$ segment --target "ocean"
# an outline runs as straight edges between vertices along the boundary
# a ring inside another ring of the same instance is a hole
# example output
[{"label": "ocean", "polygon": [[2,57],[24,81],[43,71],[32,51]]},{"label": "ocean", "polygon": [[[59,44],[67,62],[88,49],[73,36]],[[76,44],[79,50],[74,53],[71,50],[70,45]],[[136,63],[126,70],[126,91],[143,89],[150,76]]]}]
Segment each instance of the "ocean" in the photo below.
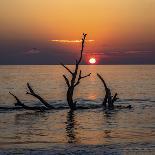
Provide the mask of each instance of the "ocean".
[{"label": "ocean", "polygon": [[[63,74],[70,78],[70,74],[60,65],[44,65],[29,66],[19,65],[15,66],[7,65],[0,65],[0,107],[14,107],[15,99],[8,93],[11,92],[17,96],[18,96],[21,101],[27,105],[32,106],[43,106],[36,98],[26,94],[27,89],[26,84],[28,82],[38,94],[48,101],[48,103],[56,107],[65,107],[61,109],[49,110],[44,112],[25,110],[0,110],[0,154],[119,154],[127,155],[134,154],[146,155],[155,154],[155,65],[81,65],[82,75],[92,73],[90,77],[82,79],[80,83],[75,90],[74,97],[78,105],[91,108],[87,109],[78,109],[74,112],[70,112],[66,100],[67,87],[63,77]],[[97,75],[97,73],[101,74],[107,84],[111,89],[113,94],[117,92],[120,99],[114,105],[132,105],[133,109],[124,109],[104,110],[101,108],[93,108],[102,103],[105,93],[103,85]],[[69,68],[73,69],[75,67],[70,64]]]}]

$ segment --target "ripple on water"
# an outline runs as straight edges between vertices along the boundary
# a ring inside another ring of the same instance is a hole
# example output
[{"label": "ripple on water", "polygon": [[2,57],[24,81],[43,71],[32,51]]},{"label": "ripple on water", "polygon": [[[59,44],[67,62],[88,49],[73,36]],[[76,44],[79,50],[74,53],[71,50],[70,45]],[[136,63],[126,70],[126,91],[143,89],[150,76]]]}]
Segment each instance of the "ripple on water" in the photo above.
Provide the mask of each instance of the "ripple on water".
[{"label": "ripple on water", "polygon": [[[92,67],[88,66],[80,66],[83,71],[95,73],[91,77],[81,82],[79,87],[76,88],[74,96],[75,100],[78,101],[78,106],[82,108],[74,112],[69,111],[66,101],[66,86],[61,74],[66,74],[65,70],[59,66],[1,66],[0,83],[0,105],[12,107],[14,102],[13,98],[8,93],[8,91],[12,91],[27,105],[43,105],[33,97],[25,95],[26,89],[26,84],[29,80],[35,91],[45,98],[49,103],[60,110],[51,110],[43,113],[39,112],[21,110],[9,111],[0,111],[0,154],[18,153],[33,154],[113,154],[153,154],[155,151],[155,112],[155,97],[154,95],[155,85],[152,84],[155,83],[155,66],[144,66],[140,67],[132,66],[96,66]],[[118,92],[120,100],[115,105],[126,105],[130,104],[134,107],[131,109],[118,109],[110,111],[109,110],[103,111],[101,104],[104,97],[104,89],[100,82],[96,77],[96,72],[102,74],[107,82],[113,93]]]}]

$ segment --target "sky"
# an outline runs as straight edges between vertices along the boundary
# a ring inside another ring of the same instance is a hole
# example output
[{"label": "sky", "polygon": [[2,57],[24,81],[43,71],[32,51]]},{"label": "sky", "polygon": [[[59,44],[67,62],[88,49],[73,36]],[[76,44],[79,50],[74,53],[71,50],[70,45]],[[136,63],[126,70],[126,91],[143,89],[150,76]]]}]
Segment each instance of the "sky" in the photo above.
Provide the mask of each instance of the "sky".
[{"label": "sky", "polygon": [[88,60],[92,57],[96,57],[96,64],[155,64],[155,0],[75,0],[0,0],[0,64],[6,64],[10,65],[15,64],[58,64],[62,62],[66,64],[73,64],[79,55],[81,44],[80,40],[83,32],[87,33],[87,40],[84,51],[84,55],[82,64],[88,64]]}]

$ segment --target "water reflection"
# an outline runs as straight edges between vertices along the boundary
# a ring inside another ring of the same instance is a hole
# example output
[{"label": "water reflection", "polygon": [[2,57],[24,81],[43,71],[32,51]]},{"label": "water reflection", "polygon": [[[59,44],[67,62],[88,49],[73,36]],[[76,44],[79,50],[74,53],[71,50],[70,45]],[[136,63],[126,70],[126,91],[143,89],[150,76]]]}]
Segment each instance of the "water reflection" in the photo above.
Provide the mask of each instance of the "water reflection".
[{"label": "water reflection", "polygon": [[75,126],[76,126],[75,116],[74,111],[69,111],[67,114],[66,130],[66,132],[68,139],[68,143],[75,143],[79,140],[77,140],[76,131],[74,130],[76,130]]},{"label": "water reflection", "polygon": [[43,120],[44,121],[46,116],[45,115],[44,113],[34,112],[35,113],[25,112],[27,113],[23,113],[17,114],[15,115],[14,122],[15,128],[14,133],[18,138],[15,140],[20,140],[20,142],[25,143],[27,142],[25,141],[37,141],[35,140],[39,141],[39,139],[38,137],[42,138],[40,137],[42,136],[46,136],[46,132],[45,128],[44,131],[41,125]]},{"label": "water reflection", "polygon": [[103,136],[103,143],[108,142],[110,142],[112,139],[114,135],[114,131],[117,127],[116,116],[117,118],[116,114],[117,116],[117,111],[106,111],[103,113],[103,117],[104,127],[105,128],[103,132],[104,133]]},{"label": "water reflection", "polygon": [[44,115],[45,117],[44,113],[38,112],[31,113],[27,112],[26,113],[16,114],[15,117],[15,122],[14,120],[15,125],[23,125],[23,122],[26,126],[26,124],[33,125],[36,123],[38,123],[39,120],[43,118]]}]

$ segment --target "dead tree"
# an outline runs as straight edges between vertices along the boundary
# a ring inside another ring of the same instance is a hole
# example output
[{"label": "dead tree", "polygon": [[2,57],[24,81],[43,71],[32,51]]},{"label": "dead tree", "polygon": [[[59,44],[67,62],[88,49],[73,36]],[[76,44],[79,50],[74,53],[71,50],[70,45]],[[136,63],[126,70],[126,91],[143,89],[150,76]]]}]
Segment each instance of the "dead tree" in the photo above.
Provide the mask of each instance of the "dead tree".
[{"label": "dead tree", "polygon": [[114,96],[111,95],[111,91],[110,88],[108,88],[104,80],[101,76],[102,75],[98,74],[97,75],[103,83],[104,85],[105,91],[106,93],[104,98],[103,103],[102,103],[105,109],[107,108],[107,101],[108,103],[108,109],[114,109],[114,102],[118,99],[117,96],[118,95],[116,92]]},{"label": "dead tree", "polygon": [[81,49],[80,56],[79,60],[76,60],[75,68],[74,71],[72,71],[66,66],[62,63],[60,64],[71,74],[72,78],[71,76],[71,81],[69,81],[69,79],[65,76],[67,75],[63,75],[63,76],[68,87],[67,94],[67,101],[69,106],[71,110],[76,110],[76,101],[73,101],[73,96],[75,87],[80,83],[80,80],[89,76],[90,76],[91,73],[87,74],[89,75],[82,76],[82,72],[81,69],[79,73],[78,70],[79,72],[79,65],[82,60],[82,58],[84,47],[85,41],[87,34],[83,33],[82,41],[82,45]]}]

